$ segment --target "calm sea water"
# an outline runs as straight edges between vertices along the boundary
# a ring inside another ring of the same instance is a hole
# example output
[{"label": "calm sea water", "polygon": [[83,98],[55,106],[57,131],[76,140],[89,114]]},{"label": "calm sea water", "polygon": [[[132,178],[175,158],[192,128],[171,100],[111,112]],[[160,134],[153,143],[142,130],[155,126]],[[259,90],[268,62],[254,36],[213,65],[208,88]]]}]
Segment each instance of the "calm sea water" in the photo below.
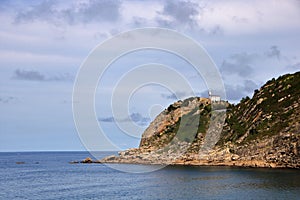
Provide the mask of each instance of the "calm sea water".
[{"label": "calm sea water", "polygon": [[[0,199],[300,199],[300,170],[290,170],[241,168],[219,167],[175,167],[170,166],[151,173],[134,174],[117,171],[101,164],[69,164],[68,161],[81,160],[90,155],[86,152],[44,152],[26,153],[0,153]],[[16,164],[16,162],[26,162],[23,164]],[[104,156],[111,153],[103,153]]]}]

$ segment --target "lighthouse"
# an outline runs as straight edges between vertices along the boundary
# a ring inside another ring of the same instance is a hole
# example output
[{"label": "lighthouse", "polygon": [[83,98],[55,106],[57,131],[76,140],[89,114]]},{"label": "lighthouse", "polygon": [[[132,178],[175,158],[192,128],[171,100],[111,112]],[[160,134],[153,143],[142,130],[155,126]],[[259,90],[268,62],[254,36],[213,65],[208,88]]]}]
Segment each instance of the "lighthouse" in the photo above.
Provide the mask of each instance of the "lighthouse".
[{"label": "lighthouse", "polygon": [[212,103],[216,103],[221,101],[221,97],[218,95],[213,95],[211,91],[207,92],[209,93],[209,98],[210,98]]}]

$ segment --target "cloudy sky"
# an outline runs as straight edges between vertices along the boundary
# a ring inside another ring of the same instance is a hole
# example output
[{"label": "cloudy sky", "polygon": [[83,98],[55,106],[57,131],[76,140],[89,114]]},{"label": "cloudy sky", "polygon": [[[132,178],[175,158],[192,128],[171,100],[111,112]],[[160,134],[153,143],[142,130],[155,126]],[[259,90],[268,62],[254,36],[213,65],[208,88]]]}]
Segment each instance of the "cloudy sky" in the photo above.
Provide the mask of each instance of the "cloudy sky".
[{"label": "cloudy sky", "polygon": [[[292,73],[300,70],[300,0],[233,1],[164,1],[160,0],[130,1],[91,0],[63,1],[17,1],[2,0],[0,4],[0,120],[0,151],[72,150],[84,150],[85,146],[81,143],[74,124],[72,110],[72,94],[74,81],[81,64],[93,49],[102,42],[122,32],[137,28],[156,27],[172,29],[192,38],[202,45],[214,61],[222,77],[226,89],[227,99],[235,104],[244,96],[252,96],[253,90],[258,88],[269,79],[287,73]],[[169,53],[152,50],[145,50],[132,53],[121,58],[112,64],[101,81],[95,96],[95,112],[100,124],[107,136],[120,148],[137,147],[139,139],[125,134],[115,124],[116,120],[122,123],[132,122],[139,126],[138,135],[146,127],[156,114],[178,98],[182,99],[191,95],[185,91],[176,91],[177,96],[166,88],[155,84],[142,86],[133,92],[130,99],[118,98],[118,104],[128,105],[128,116],[116,118],[112,115],[111,102],[112,90],[124,74],[136,66],[148,63],[159,63],[172,67],[188,80],[198,95],[205,96],[207,89],[203,79],[191,69],[190,65],[178,57]]]}]

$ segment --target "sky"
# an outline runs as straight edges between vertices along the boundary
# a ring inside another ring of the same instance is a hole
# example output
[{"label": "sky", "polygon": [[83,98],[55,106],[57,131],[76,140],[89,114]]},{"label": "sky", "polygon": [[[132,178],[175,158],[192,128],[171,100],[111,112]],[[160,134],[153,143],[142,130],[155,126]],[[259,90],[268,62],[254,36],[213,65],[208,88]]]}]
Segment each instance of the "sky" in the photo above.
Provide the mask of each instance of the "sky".
[{"label": "sky", "polygon": [[[154,27],[171,29],[189,37],[198,42],[207,52],[216,65],[222,78],[226,91],[227,100],[233,103],[238,103],[242,97],[253,95],[253,91],[260,88],[267,80],[288,73],[293,73],[300,70],[300,0],[234,1],[170,1],[156,0],[132,1],[88,0],[62,1],[49,0],[34,1],[2,0],[0,4],[0,140],[0,151],[58,151],[85,150],[86,146],[81,141],[73,119],[72,105],[76,103],[72,99],[73,86],[81,65],[96,46],[120,33],[138,28]],[[142,85],[132,92],[129,100],[123,98],[126,94],[119,93],[115,103],[127,106],[128,115],[117,119],[113,116],[111,99],[115,88],[124,75],[137,66],[149,63],[159,63],[171,67],[188,80],[198,96],[207,96],[207,88],[202,77],[193,70],[189,63],[177,56],[167,52],[148,49],[149,50],[136,51],[121,57],[112,64],[102,77],[95,93],[95,113],[100,125],[108,138],[121,149],[136,147],[140,139],[123,132],[115,122],[125,123],[133,123],[138,127],[136,131],[139,136],[159,112],[175,101],[186,98],[193,94],[183,91],[176,91],[177,96],[170,90],[158,84]],[[166,74],[157,74],[162,77]]]}]

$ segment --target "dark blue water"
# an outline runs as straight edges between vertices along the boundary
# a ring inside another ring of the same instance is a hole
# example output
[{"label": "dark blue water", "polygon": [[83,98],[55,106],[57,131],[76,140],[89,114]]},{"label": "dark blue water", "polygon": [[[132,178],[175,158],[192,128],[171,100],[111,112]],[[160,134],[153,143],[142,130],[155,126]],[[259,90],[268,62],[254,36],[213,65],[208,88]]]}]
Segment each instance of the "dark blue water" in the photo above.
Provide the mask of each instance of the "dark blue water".
[{"label": "dark blue water", "polygon": [[[41,152],[39,153],[0,153],[0,199],[300,199],[300,170],[291,170],[240,168],[218,167],[167,167],[155,172],[138,174],[134,174],[117,171],[101,164],[69,164],[68,161],[81,160],[90,155],[86,152]],[[16,162],[26,162],[23,164],[16,164]]]}]

